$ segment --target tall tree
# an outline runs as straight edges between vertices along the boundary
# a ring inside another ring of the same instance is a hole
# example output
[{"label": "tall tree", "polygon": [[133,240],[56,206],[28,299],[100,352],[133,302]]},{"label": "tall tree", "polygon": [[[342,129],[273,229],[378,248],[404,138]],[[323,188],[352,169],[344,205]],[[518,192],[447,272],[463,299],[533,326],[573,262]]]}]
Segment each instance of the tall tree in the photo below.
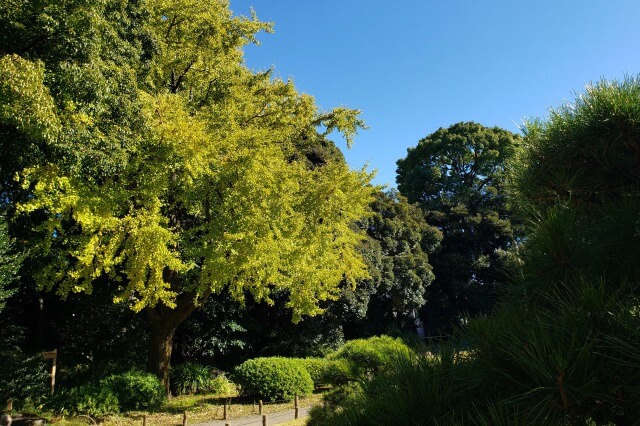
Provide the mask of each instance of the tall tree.
[{"label": "tall tree", "polygon": [[430,333],[445,332],[468,317],[487,311],[492,305],[503,252],[513,246],[517,233],[513,226],[511,210],[506,198],[507,163],[517,152],[522,138],[498,127],[488,128],[474,122],[456,123],[446,129],[442,128],[418,142],[417,147],[408,149],[407,157],[398,161],[397,177],[398,189],[411,202],[417,203],[423,208],[427,222],[440,230],[443,236],[440,249],[430,257],[435,279],[427,291],[427,302],[420,313]]},{"label": "tall tree", "polygon": [[[300,143],[316,135],[318,126],[343,132],[349,144],[361,122],[356,111],[340,108],[324,113],[317,110],[310,96],[298,93],[291,82],[274,79],[269,72],[254,74],[243,64],[242,47],[270,25],[251,19],[233,17],[225,0],[151,0],[139,3],[106,0],[88,4],[78,1],[3,6],[1,14],[8,17],[3,40],[12,36],[7,31],[33,24],[33,43],[4,44],[0,66],[2,101],[0,120],[7,135],[17,135],[19,142],[42,155],[12,164],[19,176],[13,199],[17,220],[32,230],[27,241],[40,267],[33,276],[40,287],[64,296],[72,292],[89,292],[106,276],[114,288],[114,302],[129,303],[134,311],[144,311],[151,329],[148,369],[157,373],[169,390],[168,373],[175,330],[210,294],[225,291],[240,301],[248,294],[271,304],[271,292],[285,293],[294,319],[322,312],[317,303],[336,296],[342,279],[352,283],[368,274],[357,248],[363,237],[350,224],[367,215],[374,188],[369,185],[370,175],[335,162],[316,169],[296,158]],[[43,9],[24,14],[21,7]]]}]

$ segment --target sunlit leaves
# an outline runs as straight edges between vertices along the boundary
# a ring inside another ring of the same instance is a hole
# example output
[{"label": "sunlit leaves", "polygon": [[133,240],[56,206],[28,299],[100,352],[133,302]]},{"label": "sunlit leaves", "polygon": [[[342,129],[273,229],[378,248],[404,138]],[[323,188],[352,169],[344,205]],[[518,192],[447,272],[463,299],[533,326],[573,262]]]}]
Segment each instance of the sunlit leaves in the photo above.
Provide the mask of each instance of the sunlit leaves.
[{"label": "sunlit leaves", "polygon": [[0,122],[13,125],[21,132],[34,139],[52,141],[57,135],[60,130],[60,124],[57,116],[54,102],[44,84],[44,65],[40,62],[26,60],[16,55],[7,55],[0,58],[0,100]]},{"label": "sunlit leaves", "polygon": [[[368,274],[356,247],[363,237],[349,225],[366,215],[374,189],[369,185],[370,173],[350,171],[344,163],[332,160],[320,167],[309,167],[297,151],[310,134],[318,139],[317,126],[342,132],[350,143],[357,129],[364,126],[356,111],[341,108],[319,115],[312,96],[298,93],[292,82],[273,78],[270,72],[255,74],[244,66],[241,48],[261,30],[270,31],[271,26],[252,18],[233,18],[225,0],[150,0],[141,5],[106,0],[83,6],[72,1],[44,8],[52,27],[42,31],[53,35],[67,27],[70,34],[60,35],[60,45],[49,39],[42,51],[28,50],[27,55],[43,58],[43,63],[6,55],[0,63],[0,72],[9,76],[0,87],[6,94],[0,103],[0,121],[24,130],[31,143],[42,138],[49,156],[25,168],[16,166],[22,200],[16,204],[18,214],[31,221],[33,234],[29,238],[33,256],[45,259],[43,268],[36,273],[40,286],[64,296],[71,292],[91,292],[97,278],[108,277],[115,288],[116,302],[128,302],[135,311],[160,304],[174,308],[179,295],[189,293],[189,303],[226,288],[240,301],[248,291],[257,299],[269,302],[272,291],[289,293],[294,318],[319,312],[318,302],[337,296],[336,286],[344,279],[352,283]],[[22,27],[31,18],[15,11],[11,26]],[[72,52],[77,45],[86,46],[83,54]],[[37,37],[38,25],[28,34]]]}]

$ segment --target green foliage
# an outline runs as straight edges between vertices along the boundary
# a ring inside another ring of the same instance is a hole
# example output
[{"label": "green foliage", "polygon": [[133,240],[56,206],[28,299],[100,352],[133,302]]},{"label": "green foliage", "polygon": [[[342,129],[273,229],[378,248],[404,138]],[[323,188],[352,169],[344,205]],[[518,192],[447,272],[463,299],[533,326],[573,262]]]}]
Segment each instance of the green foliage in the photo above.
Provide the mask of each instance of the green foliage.
[{"label": "green foliage", "polygon": [[0,214],[0,311],[1,313],[6,303],[6,299],[10,297],[16,290],[10,286],[18,277],[19,267],[23,256],[16,254],[11,245],[7,231],[7,225],[4,214]]},{"label": "green foliage", "polygon": [[129,372],[110,376],[100,381],[100,386],[109,389],[116,396],[121,410],[134,410],[155,408],[161,405],[166,399],[166,393],[162,384],[155,375],[136,371]]},{"label": "green foliage", "polygon": [[389,327],[401,328],[413,330],[415,325],[415,313],[425,302],[424,296],[428,286],[432,283],[434,277],[427,253],[434,252],[442,236],[438,229],[427,224],[422,211],[416,206],[409,204],[406,198],[394,191],[376,193],[376,200],[371,205],[373,215],[362,222],[361,227],[366,230],[370,246],[378,246],[380,251],[379,261],[370,261],[370,270],[378,269],[372,275],[372,285],[365,285],[372,293],[369,299],[366,322],[369,333],[382,332]]},{"label": "green foliage", "polygon": [[245,361],[234,370],[232,377],[233,382],[240,386],[240,395],[245,396],[250,396],[268,401],[293,399],[295,395],[304,396],[309,394],[313,391],[314,383],[308,370],[299,360],[280,357],[272,357],[268,358],[256,358]]},{"label": "green foliage", "polygon": [[637,227],[640,178],[637,167],[640,79],[628,79],[621,83],[603,82],[591,87],[573,104],[552,112],[548,121],[529,123],[525,140],[526,150],[518,160],[515,188],[519,204],[528,219],[529,232],[523,252],[523,281],[514,283],[513,289],[491,316],[472,320],[460,334],[458,344],[466,344],[471,351],[461,359],[441,353],[439,359],[406,361],[364,383],[362,395],[323,419],[327,424],[354,425],[397,422],[401,424],[470,424],[493,425],[531,424],[634,424],[640,416],[639,390],[640,378],[640,301],[638,297]]},{"label": "green foliage", "polygon": [[14,399],[16,407],[22,407],[26,405],[40,404],[45,401],[49,393],[50,389],[49,385],[50,381],[47,363],[40,354],[29,356],[14,352],[12,348],[0,349],[0,357],[2,361],[0,365],[0,398],[4,401],[10,398]]},{"label": "green foliage", "polygon": [[351,380],[351,371],[349,362],[342,359],[331,360],[326,358],[302,358],[297,359],[306,369],[309,373],[316,387],[329,385],[336,386],[344,385]]},{"label": "green foliage", "polygon": [[306,159],[297,157],[303,141],[322,139],[319,128],[340,131],[349,143],[362,124],[358,111],[341,108],[320,112],[311,96],[299,93],[291,82],[247,69],[241,50],[260,31],[270,31],[272,26],[257,19],[233,16],[226,1],[212,0],[87,1],[18,0],[0,4],[0,151],[13,153],[0,159],[0,181],[3,199],[10,203],[15,235],[30,250],[31,278],[40,290],[55,292],[63,298],[77,292],[92,293],[95,286],[109,286],[115,302],[127,303],[134,312],[146,311],[154,344],[149,356],[149,368],[161,374],[167,386],[170,348],[165,348],[179,324],[212,293],[227,292],[242,303],[248,295],[272,305],[274,294],[287,295],[287,307],[294,320],[323,312],[321,303],[338,297],[343,280],[350,286],[369,275],[357,247],[365,235],[351,224],[367,216],[373,192],[370,172],[350,170],[344,162],[329,161],[321,167],[310,167]]},{"label": "green foliage", "polygon": [[396,357],[409,354],[411,350],[402,340],[393,338],[388,336],[377,336],[366,339],[357,339],[348,341],[345,345],[333,353],[329,355],[329,359],[347,361],[352,374],[353,379],[363,378],[376,373],[388,366]]},{"label": "green foliage", "polygon": [[520,158],[514,185],[520,206],[529,221],[529,227],[525,268],[525,278],[532,287],[573,283],[585,276],[596,280],[603,278],[613,289],[625,282],[637,283],[640,273],[638,227],[640,212],[640,180],[638,152],[640,146],[637,135],[640,130],[640,78],[636,77],[620,82],[601,82],[591,86],[573,102],[551,112],[548,120],[529,122],[525,130],[525,150]]},{"label": "green foliage", "polygon": [[85,414],[90,416],[99,418],[111,414],[120,413],[120,408],[118,399],[110,387],[98,384],[90,383],[71,389],[64,397],[63,406],[73,413],[80,414]]},{"label": "green foliage", "polygon": [[172,367],[170,384],[171,382],[173,393],[179,395],[188,394],[205,393],[226,394],[231,390],[227,378],[222,374],[215,374],[209,367],[198,364],[188,362]]},{"label": "green foliage", "polygon": [[443,234],[439,249],[429,257],[436,280],[427,289],[425,297],[427,301],[419,313],[428,331],[433,334],[447,332],[466,318],[488,312],[494,304],[496,289],[504,262],[504,254],[515,245],[516,239],[522,235],[507,200],[507,165],[517,153],[521,144],[521,137],[497,127],[489,128],[470,121],[439,129],[419,142],[417,146],[408,150],[407,157],[398,161],[398,190],[412,203],[418,203],[424,211],[427,223],[438,228]]}]

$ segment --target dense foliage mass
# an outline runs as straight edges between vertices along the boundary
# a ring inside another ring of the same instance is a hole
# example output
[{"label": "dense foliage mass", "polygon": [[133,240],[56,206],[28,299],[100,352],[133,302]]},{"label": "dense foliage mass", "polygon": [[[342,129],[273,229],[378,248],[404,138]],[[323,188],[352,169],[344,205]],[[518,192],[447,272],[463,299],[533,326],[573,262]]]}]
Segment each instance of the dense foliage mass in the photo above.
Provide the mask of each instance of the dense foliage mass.
[{"label": "dense foliage mass", "polygon": [[443,235],[439,250],[430,256],[430,262],[433,266],[434,282],[426,290],[426,303],[420,313],[430,334],[443,334],[470,317],[488,312],[495,302],[496,286],[500,280],[506,252],[514,247],[519,231],[507,198],[507,164],[516,155],[521,143],[521,137],[498,127],[488,128],[474,122],[464,122],[440,129],[420,141],[417,146],[408,150],[407,157],[398,161],[398,190],[413,203],[418,203],[424,211],[427,223],[438,228]]},{"label": "dense foliage mass", "polygon": [[470,352],[443,351],[436,359],[419,358],[400,360],[388,374],[378,375],[333,410],[318,411],[317,421],[340,425],[362,425],[397,422],[412,424],[483,424],[502,425],[527,424],[634,424],[640,416],[637,394],[640,372],[638,331],[640,327],[638,292],[638,229],[640,176],[638,172],[638,140],[640,117],[640,78],[617,82],[602,82],[592,86],[572,104],[552,112],[548,120],[528,124],[524,143],[525,149],[517,164],[514,189],[528,225],[528,235],[523,252],[523,275],[492,316],[470,321],[458,343],[470,348]]},{"label": "dense foliage mass", "polygon": [[281,357],[272,357],[268,358],[256,358],[248,360],[236,367],[232,376],[233,382],[240,386],[240,395],[269,401],[292,400],[296,395],[301,396],[309,395],[314,390],[314,383],[309,372],[299,360]]},{"label": "dense foliage mass", "polygon": [[210,294],[226,291],[240,301],[248,295],[271,304],[271,293],[284,293],[294,319],[320,313],[319,302],[336,297],[343,279],[352,284],[368,275],[357,246],[364,236],[350,224],[366,215],[374,189],[368,185],[370,174],[350,170],[344,162],[330,161],[317,168],[299,153],[322,140],[317,127],[341,131],[349,143],[361,124],[356,111],[340,108],[320,113],[310,96],[298,93],[291,82],[273,78],[270,72],[254,73],[243,64],[242,47],[270,25],[251,18],[233,17],[226,1],[150,0],[138,2],[105,1],[5,2],[0,7],[0,145],[3,152],[17,153],[0,160],[0,190],[9,204],[14,236],[30,247],[31,276],[37,287],[64,296],[79,292],[91,293],[96,285],[109,285],[116,303],[127,303],[135,312],[144,311],[151,329],[148,368],[159,374],[168,390],[168,372],[174,331]]}]

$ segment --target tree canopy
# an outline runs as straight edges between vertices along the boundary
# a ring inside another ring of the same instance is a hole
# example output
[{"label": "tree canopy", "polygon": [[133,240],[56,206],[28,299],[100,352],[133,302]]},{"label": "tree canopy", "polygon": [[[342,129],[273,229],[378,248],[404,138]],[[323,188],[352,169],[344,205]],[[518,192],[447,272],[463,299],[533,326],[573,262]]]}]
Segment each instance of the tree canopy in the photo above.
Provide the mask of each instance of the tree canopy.
[{"label": "tree canopy", "polygon": [[521,137],[496,127],[490,128],[471,122],[466,122],[439,129],[419,142],[417,146],[408,150],[407,157],[398,161],[398,190],[412,202],[418,203],[424,210],[427,223],[438,228],[442,234],[441,248],[430,257],[435,280],[427,290],[427,301],[421,313],[429,332],[446,331],[464,318],[486,311],[493,305],[495,286],[502,263],[503,253],[513,245],[517,234],[514,230],[511,212],[506,196],[507,162],[515,156],[521,142]]},{"label": "tree canopy", "polygon": [[359,127],[358,111],[339,108],[326,112],[318,111],[311,96],[298,93],[292,82],[273,78],[270,72],[254,73],[245,66],[241,48],[271,26],[255,18],[233,17],[226,1],[154,0],[125,3],[113,0],[9,3],[0,6],[3,25],[0,29],[0,121],[2,150],[23,153],[2,162],[2,186],[12,204],[13,217],[26,231],[21,236],[29,241],[30,256],[39,262],[34,278],[40,287],[64,296],[74,292],[92,292],[96,279],[107,276],[114,287],[114,301],[129,303],[134,311],[145,311],[151,325],[155,355],[150,354],[150,364],[165,380],[174,329],[211,293],[225,290],[241,301],[247,292],[269,303],[271,291],[286,292],[294,319],[319,313],[318,302],[335,297],[343,278],[352,283],[368,274],[357,246],[364,236],[350,225],[367,214],[374,188],[368,184],[371,177],[366,171],[352,171],[342,162],[332,161],[315,168],[298,158],[301,147],[318,137],[318,127],[342,131],[349,143]]}]

